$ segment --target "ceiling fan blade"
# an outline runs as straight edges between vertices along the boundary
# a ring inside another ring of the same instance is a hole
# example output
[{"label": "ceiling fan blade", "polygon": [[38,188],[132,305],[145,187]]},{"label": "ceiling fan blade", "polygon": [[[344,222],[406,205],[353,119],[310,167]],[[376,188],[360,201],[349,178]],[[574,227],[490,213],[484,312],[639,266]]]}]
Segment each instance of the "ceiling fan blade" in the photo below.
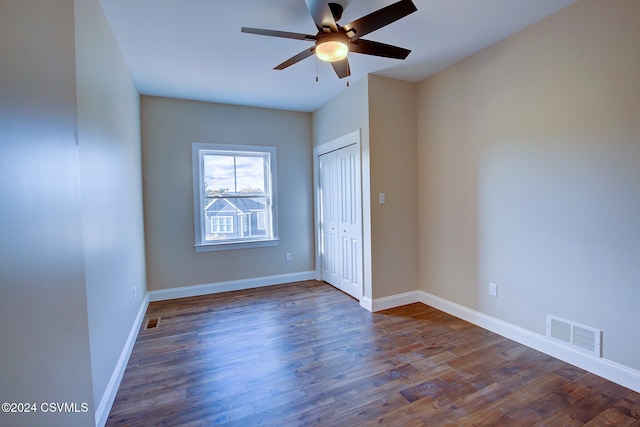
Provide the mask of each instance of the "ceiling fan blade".
[{"label": "ceiling fan blade", "polygon": [[395,46],[373,41],[362,39],[358,39],[357,41],[349,43],[349,51],[352,52],[377,56],[404,60],[410,54],[411,50]]},{"label": "ceiling fan blade", "polygon": [[290,32],[281,31],[264,29],[247,27],[242,27],[240,32],[261,35],[277,37],[304,40],[309,40],[314,41],[317,37],[313,35],[305,34]]},{"label": "ceiling fan blade", "polygon": [[337,25],[327,1],[325,0],[305,0],[310,13],[317,27],[320,32],[328,32],[324,29],[326,28],[330,29],[330,32],[338,32]]},{"label": "ceiling fan blade", "polygon": [[273,68],[275,70],[282,70],[308,57],[313,55],[315,52],[315,46],[305,50],[294,56],[288,59],[282,63]]},{"label": "ceiling fan blade", "polygon": [[344,59],[335,62],[331,62],[331,64],[334,70],[340,79],[347,77],[351,75],[350,70],[349,61],[348,63],[348,58],[344,58]]},{"label": "ceiling fan blade", "polygon": [[401,0],[397,2],[374,12],[343,26],[350,40],[354,41],[363,36],[385,26],[398,20],[418,10],[411,0]]}]

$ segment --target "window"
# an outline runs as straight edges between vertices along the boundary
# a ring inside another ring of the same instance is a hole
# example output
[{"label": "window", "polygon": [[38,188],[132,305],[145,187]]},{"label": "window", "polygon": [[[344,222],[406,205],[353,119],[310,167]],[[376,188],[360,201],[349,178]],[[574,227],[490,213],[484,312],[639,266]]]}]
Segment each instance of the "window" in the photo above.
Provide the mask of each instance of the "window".
[{"label": "window", "polygon": [[278,245],[275,194],[276,149],[272,147],[194,143],[192,147],[194,198],[195,246],[197,252],[217,250],[265,246],[273,246]]},{"label": "window", "polygon": [[266,217],[265,212],[257,212],[257,226],[259,230],[265,230],[266,228],[266,223],[265,225]]},{"label": "window", "polygon": [[233,216],[209,216],[211,232],[209,233],[233,233]]}]

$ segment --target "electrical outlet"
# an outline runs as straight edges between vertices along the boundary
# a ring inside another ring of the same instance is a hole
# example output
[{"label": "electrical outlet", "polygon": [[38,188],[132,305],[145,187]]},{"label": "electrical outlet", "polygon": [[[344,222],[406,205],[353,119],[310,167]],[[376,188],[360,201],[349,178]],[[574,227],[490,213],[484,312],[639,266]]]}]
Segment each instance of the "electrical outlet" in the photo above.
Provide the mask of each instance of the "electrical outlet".
[{"label": "electrical outlet", "polygon": [[286,253],[286,261],[288,262],[292,260],[292,254],[290,253]]},{"label": "electrical outlet", "polygon": [[497,297],[497,289],[498,285],[495,283],[491,282],[489,285],[489,295],[495,297]]},{"label": "electrical outlet", "polygon": [[137,287],[133,286],[133,300],[136,301],[137,296],[136,292],[136,288]]}]

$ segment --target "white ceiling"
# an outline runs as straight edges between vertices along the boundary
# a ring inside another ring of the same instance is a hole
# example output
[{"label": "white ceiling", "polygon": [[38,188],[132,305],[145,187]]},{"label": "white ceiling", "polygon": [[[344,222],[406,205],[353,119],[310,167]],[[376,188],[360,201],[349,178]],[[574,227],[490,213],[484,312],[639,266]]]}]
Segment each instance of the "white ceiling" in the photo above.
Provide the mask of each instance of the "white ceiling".
[{"label": "white ceiling", "polygon": [[[100,0],[103,8],[117,39],[138,89],[141,94],[310,112],[323,105],[342,91],[347,90],[346,79],[339,80],[330,65],[310,57],[282,71],[273,70],[274,66],[312,45],[311,42],[241,33],[242,26],[315,34],[316,28],[303,0]],[[567,6],[577,0],[413,0],[419,11],[368,35],[367,39],[411,49],[412,53],[403,61],[353,53],[349,55],[352,75],[349,79],[352,84],[370,73],[408,81],[417,82]],[[394,2],[396,0],[334,0],[343,5],[345,10],[339,23],[343,25]],[[319,79],[316,83],[316,68]]]}]

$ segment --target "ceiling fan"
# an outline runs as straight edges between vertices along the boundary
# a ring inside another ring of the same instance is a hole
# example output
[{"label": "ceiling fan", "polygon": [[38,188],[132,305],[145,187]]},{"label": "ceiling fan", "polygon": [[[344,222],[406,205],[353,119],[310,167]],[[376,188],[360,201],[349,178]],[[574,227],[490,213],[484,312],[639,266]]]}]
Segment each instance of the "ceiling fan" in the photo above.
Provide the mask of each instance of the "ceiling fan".
[{"label": "ceiling fan", "polygon": [[256,28],[242,27],[241,31],[245,33],[311,41],[316,42],[313,47],[306,49],[273,68],[277,70],[282,70],[302,60],[315,54],[321,60],[330,62],[338,77],[343,78],[351,75],[347,54],[351,52],[404,60],[411,51],[400,47],[363,39],[361,37],[392,23],[416,11],[416,7],[411,0],[402,0],[380,9],[343,26],[337,24],[342,15],[343,6],[337,3],[332,3],[325,0],[305,0],[306,4],[318,30],[316,35],[305,34]]}]

